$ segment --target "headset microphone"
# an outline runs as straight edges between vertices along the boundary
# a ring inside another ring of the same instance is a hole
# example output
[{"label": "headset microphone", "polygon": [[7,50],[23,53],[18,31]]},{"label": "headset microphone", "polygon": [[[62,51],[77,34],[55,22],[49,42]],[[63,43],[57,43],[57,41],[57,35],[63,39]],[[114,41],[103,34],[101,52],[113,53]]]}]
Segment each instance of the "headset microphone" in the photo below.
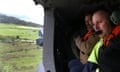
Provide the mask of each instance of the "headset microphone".
[{"label": "headset microphone", "polygon": [[96,31],[92,34],[94,35],[98,35],[102,33],[102,31],[100,30],[98,31]]}]

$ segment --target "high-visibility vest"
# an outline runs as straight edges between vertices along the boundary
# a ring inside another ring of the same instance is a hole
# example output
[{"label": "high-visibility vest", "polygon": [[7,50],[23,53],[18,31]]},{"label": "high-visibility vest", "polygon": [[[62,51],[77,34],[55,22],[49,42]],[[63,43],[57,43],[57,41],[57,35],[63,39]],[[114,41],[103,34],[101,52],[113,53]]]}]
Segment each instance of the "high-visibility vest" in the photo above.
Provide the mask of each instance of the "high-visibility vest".
[{"label": "high-visibility vest", "polygon": [[[93,63],[98,64],[98,55],[99,49],[103,44],[103,39],[100,39],[96,44],[93,49],[88,59],[88,62],[92,62]],[[98,69],[97,67],[96,72],[99,72],[99,68]]]},{"label": "high-visibility vest", "polygon": [[98,53],[99,49],[103,44],[103,39],[100,39],[96,44],[93,49],[91,54],[90,55],[88,59],[88,61],[93,63],[98,64]]}]

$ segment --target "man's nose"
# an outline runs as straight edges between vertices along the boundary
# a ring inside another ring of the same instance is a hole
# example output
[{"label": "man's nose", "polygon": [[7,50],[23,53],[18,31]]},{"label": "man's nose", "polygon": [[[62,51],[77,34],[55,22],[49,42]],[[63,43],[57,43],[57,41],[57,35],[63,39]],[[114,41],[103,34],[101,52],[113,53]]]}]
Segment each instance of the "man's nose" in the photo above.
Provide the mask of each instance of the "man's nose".
[{"label": "man's nose", "polygon": [[99,25],[95,25],[95,31],[98,31],[100,29]]}]

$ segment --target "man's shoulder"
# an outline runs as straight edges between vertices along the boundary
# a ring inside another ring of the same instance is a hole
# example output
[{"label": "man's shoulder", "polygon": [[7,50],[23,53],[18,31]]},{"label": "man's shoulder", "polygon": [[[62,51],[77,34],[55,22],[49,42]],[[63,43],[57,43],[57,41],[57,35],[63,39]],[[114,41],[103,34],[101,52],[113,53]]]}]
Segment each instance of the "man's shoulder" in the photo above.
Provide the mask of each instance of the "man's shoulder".
[{"label": "man's shoulder", "polygon": [[117,36],[112,39],[111,40],[112,43],[120,43],[120,34],[117,35]]}]

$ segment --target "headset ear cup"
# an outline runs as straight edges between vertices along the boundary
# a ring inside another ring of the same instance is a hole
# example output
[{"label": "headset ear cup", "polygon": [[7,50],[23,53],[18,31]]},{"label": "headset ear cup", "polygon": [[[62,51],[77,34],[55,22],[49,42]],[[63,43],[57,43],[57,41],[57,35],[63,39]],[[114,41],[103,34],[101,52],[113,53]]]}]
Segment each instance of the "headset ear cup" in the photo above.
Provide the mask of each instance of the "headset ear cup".
[{"label": "headset ear cup", "polygon": [[113,11],[110,17],[110,19],[115,25],[120,24],[120,11],[119,10],[117,11]]},{"label": "headset ear cup", "polygon": [[114,25],[117,24],[117,23],[114,17],[112,16],[110,16],[110,20]]}]

